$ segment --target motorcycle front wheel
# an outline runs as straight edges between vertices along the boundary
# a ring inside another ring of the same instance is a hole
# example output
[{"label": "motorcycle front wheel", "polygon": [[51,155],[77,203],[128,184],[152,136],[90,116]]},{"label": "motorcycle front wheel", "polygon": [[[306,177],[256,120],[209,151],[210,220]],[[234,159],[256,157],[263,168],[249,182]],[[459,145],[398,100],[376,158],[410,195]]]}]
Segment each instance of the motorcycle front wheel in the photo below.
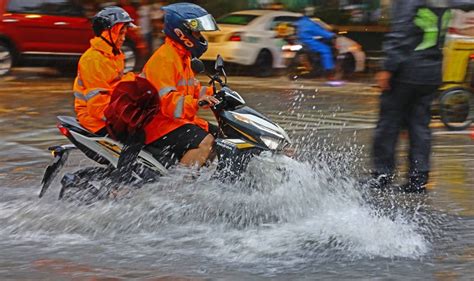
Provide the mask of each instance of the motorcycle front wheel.
[{"label": "motorcycle front wheel", "polygon": [[287,75],[290,80],[296,80],[299,78],[314,78],[323,75],[323,70],[320,65],[320,59],[319,54],[312,54],[305,52],[298,52],[292,60],[289,65]]}]

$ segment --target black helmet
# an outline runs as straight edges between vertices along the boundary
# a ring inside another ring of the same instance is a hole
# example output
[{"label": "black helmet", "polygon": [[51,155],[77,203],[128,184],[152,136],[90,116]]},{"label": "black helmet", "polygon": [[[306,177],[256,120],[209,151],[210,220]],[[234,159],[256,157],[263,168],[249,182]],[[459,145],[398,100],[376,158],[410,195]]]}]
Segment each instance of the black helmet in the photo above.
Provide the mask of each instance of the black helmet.
[{"label": "black helmet", "polygon": [[113,54],[116,55],[120,54],[121,52],[118,48],[113,41],[108,40],[101,35],[104,30],[108,30],[110,38],[112,38],[111,32],[111,28],[115,25],[119,23],[124,23],[130,27],[136,27],[132,22],[134,21],[127,12],[123,9],[119,7],[114,6],[110,6],[103,9],[95,15],[92,21],[92,27],[95,35],[103,39],[106,43],[112,47]]},{"label": "black helmet", "polygon": [[125,23],[129,26],[134,27],[133,20],[127,12],[123,9],[119,7],[115,6],[111,6],[105,8],[100,11],[93,17],[92,22],[92,27],[95,35],[100,36],[104,30],[110,29],[115,25],[119,23]]}]

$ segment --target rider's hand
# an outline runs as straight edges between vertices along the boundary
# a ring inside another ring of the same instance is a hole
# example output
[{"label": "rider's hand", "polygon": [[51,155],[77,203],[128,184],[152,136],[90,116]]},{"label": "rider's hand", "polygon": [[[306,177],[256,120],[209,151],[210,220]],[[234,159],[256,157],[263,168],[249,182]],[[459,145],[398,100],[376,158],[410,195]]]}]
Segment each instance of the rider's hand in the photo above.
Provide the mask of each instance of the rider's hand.
[{"label": "rider's hand", "polygon": [[205,95],[198,100],[198,104],[202,104],[203,101],[205,104],[206,105],[213,106],[219,103],[220,101],[216,98],[213,96]]},{"label": "rider's hand", "polygon": [[390,88],[390,80],[392,76],[392,73],[388,71],[381,71],[376,74],[375,78],[378,85],[381,89],[383,91],[389,90]]}]

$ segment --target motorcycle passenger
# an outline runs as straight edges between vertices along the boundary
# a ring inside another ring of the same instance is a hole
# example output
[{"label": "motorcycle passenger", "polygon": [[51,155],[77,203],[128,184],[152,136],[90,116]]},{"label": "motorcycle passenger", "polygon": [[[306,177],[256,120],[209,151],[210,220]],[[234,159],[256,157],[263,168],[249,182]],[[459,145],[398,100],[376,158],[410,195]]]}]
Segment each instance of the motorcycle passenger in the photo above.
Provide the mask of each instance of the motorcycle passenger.
[{"label": "motorcycle passenger", "polygon": [[218,30],[215,20],[206,10],[197,5],[189,3],[178,3],[162,7],[165,13],[164,22],[165,43],[155,52],[145,65],[141,75],[150,81],[158,91],[160,96],[160,109],[154,118],[145,128],[147,149],[156,158],[168,167],[179,161],[183,166],[202,166],[209,157],[214,140],[213,136],[209,132],[209,123],[197,116],[199,101],[205,101],[212,106],[219,102],[212,94],[212,88],[201,87],[200,82],[195,78],[195,74],[191,68],[191,59],[200,57],[207,49],[208,43],[200,32]]},{"label": "motorcycle passenger", "polygon": [[277,46],[281,49],[284,45],[291,44],[293,44],[295,40],[295,32],[294,28],[290,23],[286,22],[280,22],[275,26],[275,30],[277,42]]},{"label": "motorcycle passenger", "polygon": [[78,64],[77,75],[73,86],[75,99],[75,109],[79,123],[87,129],[95,133],[102,135],[106,134],[104,111],[110,101],[111,91],[116,84],[121,81],[134,80],[134,74],[130,73],[124,74],[124,55],[120,49],[124,41],[128,29],[136,27],[133,23],[133,19],[129,16],[127,12],[121,8],[112,6],[104,8],[96,14],[92,20],[92,26],[95,36],[90,42],[90,47],[81,57]]},{"label": "motorcycle passenger", "polygon": [[[329,82],[341,77],[335,77],[336,73],[336,66],[334,60],[334,56],[332,49],[331,43],[324,43],[327,42],[332,42],[335,38],[335,34],[325,29],[320,25],[311,20],[308,16],[304,16],[295,22],[296,29],[297,39],[306,46],[313,52],[320,54],[322,66],[326,74]],[[342,81],[335,81],[334,86],[340,85]]]}]

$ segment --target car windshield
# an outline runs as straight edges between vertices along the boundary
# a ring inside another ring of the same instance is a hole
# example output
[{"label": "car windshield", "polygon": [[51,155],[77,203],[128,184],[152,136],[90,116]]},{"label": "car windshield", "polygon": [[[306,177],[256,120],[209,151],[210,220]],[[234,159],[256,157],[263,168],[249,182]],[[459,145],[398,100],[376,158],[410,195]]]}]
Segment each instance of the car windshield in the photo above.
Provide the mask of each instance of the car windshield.
[{"label": "car windshield", "polygon": [[220,24],[224,24],[241,25],[245,25],[249,24],[252,20],[259,16],[255,15],[245,14],[229,14],[217,19],[217,23]]}]

